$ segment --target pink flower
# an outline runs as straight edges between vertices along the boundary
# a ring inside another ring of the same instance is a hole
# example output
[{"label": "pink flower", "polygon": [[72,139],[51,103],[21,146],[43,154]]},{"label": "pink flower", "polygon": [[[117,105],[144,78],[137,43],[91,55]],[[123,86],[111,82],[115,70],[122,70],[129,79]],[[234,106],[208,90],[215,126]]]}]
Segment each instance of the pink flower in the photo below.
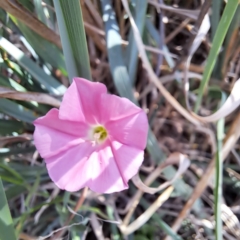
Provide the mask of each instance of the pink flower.
[{"label": "pink flower", "polygon": [[146,115],[143,110],[135,105],[127,99],[108,94],[105,85],[98,83],[94,83],[81,78],[75,78],[73,82],[65,94],[59,110],[57,109],[52,109],[44,116],[37,119],[34,123],[35,127],[34,138],[35,144],[40,154],[45,160],[49,174],[54,183],[60,188],[69,191],[76,191],[86,186],[95,192],[104,193],[108,193],[117,192],[128,188],[128,181],[138,172],[143,160],[144,148],[146,147],[146,143],[148,128],[148,123]]}]

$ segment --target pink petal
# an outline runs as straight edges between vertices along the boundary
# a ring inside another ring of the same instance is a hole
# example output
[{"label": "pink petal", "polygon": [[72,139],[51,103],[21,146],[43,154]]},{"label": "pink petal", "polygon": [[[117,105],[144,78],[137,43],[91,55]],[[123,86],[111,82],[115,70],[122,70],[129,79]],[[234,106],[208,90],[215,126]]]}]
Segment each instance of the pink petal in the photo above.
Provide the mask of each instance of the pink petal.
[{"label": "pink petal", "polygon": [[58,116],[59,111],[56,109],[51,109],[46,115],[34,121],[35,128],[34,135],[34,141],[37,148],[40,154],[44,158],[46,158],[57,154],[65,149],[69,148],[70,146],[78,144],[84,141],[81,139],[87,137],[89,127],[84,123],[77,123],[59,119]]},{"label": "pink petal", "polygon": [[121,175],[126,183],[135,175],[136,175],[139,169],[142,164],[144,157],[144,151],[136,148],[125,145],[113,140],[112,142],[111,140],[111,146],[114,157],[118,167],[121,173]]},{"label": "pink petal", "polygon": [[49,174],[54,183],[60,188],[69,191],[77,191],[85,186],[89,186],[91,190],[100,193],[109,193],[121,191],[129,187],[128,186],[127,181],[136,174],[143,161],[143,151],[138,149],[123,145],[115,141],[111,142],[113,143],[108,142],[104,145],[98,146],[98,150],[89,142],[85,142],[71,148],[59,154],[47,159],[46,161]]},{"label": "pink petal", "polygon": [[123,98],[113,95],[108,94],[105,94],[101,95],[101,122],[103,124],[109,121],[114,121],[133,115],[140,112],[142,110],[129,100],[125,98]]},{"label": "pink petal", "polygon": [[140,149],[144,149],[146,146],[148,130],[148,121],[145,113],[141,110],[140,112],[130,116],[115,121],[111,121],[106,124],[105,126],[110,136],[111,137],[117,141],[123,144],[135,147]]},{"label": "pink petal", "polygon": [[106,86],[104,84],[96,82],[91,82],[87,80],[80,78],[73,78],[73,82],[64,95],[63,100],[61,104],[60,110],[60,114],[59,116],[61,119],[74,121],[87,122],[91,124],[94,124],[98,122],[99,114],[99,109],[98,104],[102,94],[107,92]]},{"label": "pink petal", "polygon": [[108,143],[103,146],[96,152],[93,153],[90,157],[88,161],[91,161],[91,182],[89,182],[89,185],[90,189],[96,192],[101,193],[107,193],[118,192],[128,188],[127,182],[125,182],[121,174],[121,170],[119,169],[111,149],[110,145],[109,144],[111,143]]},{"label": "pink petal", "polygon": [[53,181],[60,189],[64,189],[68,191],[77,191],[82,188],[88,185],[91,180],[92,168],[92,163],[88,159],[91,154],[95,149],[90,142],[84,142],[65,151],[46,160],[47,166],[48,171],[50,176]]}]

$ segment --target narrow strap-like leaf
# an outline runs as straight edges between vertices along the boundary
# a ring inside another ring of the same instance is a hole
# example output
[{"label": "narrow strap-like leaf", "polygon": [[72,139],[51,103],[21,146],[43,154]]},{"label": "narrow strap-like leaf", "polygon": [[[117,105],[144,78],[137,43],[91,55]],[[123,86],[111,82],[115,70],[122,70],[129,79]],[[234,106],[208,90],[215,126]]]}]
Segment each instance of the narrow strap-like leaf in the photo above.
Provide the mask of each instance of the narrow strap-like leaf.
[{"label": "narrow strap-like leaf", "polygon": [[80,1],[78,0],[73,0],[69,1],[63,0],[54,0],[54,4],[56,12],[62,45],[70,81],[72,81],[73,77],[82,77],[91,80],[91,75],[89,58],[87,45],[85,32],[82,14],[81,10]]},{"label": "narrow strap-like leaf", "polygon": [[16,240],[16,237],[12,219],[11,215],[7,201],[1,178],[0,179],[0,240]]}]

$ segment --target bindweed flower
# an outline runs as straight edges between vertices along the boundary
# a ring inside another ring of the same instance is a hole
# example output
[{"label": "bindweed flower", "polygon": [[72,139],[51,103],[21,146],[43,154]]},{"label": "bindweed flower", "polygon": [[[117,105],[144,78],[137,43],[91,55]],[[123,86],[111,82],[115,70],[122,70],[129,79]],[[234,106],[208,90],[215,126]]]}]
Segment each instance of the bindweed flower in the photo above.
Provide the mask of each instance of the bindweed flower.
[{"label": "bindweed flower", "polygon": [[148,123],[146,115],[143,110],[135,105],[127,99],[108,94],[104,84],[91,82],[81,78],[75,78],[65,94],[59,110],[57,109],[52,109],[44,116],[37,119],[34,123],[35,127],[34,140],[36,147],[40,154],[45,160],[49,174],[54,183],[61,189],[69,191],[76,191],[86,186],[92,190],[99,193],[108,193],[117,192],[128,188],[128,181],[138,172],[143,160],[144,148],[146,147],[146,143],[148,128]]}]

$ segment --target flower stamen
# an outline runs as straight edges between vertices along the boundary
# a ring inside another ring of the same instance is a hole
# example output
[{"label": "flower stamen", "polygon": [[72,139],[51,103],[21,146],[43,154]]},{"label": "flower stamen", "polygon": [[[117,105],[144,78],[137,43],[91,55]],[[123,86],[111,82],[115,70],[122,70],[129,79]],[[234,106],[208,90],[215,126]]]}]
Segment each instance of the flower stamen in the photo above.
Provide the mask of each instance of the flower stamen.
[{"label": "flower stamen", "polygon": [[93,128],[93,140],[97,143],[101,143],[105,141],[108,135],[107,130],[102,126],[97,126]]}]

